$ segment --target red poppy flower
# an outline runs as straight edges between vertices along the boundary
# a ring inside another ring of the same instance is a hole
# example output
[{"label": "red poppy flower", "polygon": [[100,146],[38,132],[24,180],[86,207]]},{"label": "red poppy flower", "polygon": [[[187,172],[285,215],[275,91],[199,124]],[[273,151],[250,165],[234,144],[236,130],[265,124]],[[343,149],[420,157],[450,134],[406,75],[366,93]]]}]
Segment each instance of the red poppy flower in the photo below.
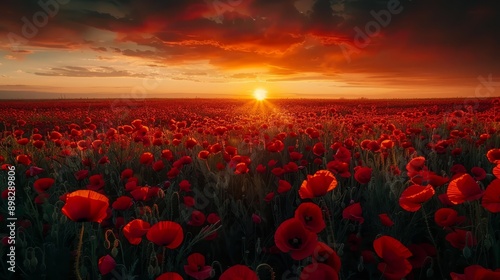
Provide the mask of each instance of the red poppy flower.
[{"label": "red poppy flower", "polygon": [[245,162],[241,162],[237,164],[236,163],[234,174],[245,174],[249,172],[249,170],[246,163]]},{"label": "red poppy flower", "polygon": [[98,268],[101,275],[105,275],[112,271],[113,271],[116,266],[116,262],[115,261],[110,255],[108,255],[101,257],[98,261]]},{"label": "red poppy flower", "polygon": [[89,171],[84,169],[84,170],[77,171],[74,175],[75,175],[75,178],[79,181],[81,181],[88,177],[89,173]]},{"label": "red poppy flower", "polygon": [[135,201],[147,201],[150,188],[148,187],[138,187],[130,192]]},{"label": "red poppy flower", "polygon": [[124,169],[121,173],[121,179],[124,180],[122,179],[127,179],[133,177],[134,173],[133,169],[127,168],[128,169]]},{"label": "red poppy flower", "polygon": [[500,149],[496,148],[498,149],[492,149],[487,152],[487,158],[491,163],[495,164],[499,164],[500,162]]},{"label": "red poppy flower", "polygon": [[410,244],[408,247],[413,256],[408,259],[413,269],[421,268],[425,266],[427,263],[431,262],[431,258],[428,258],[434,256],[436,252],[436,249],[431,245],[426,243],[422,243],[420,244]]},{"label": "red poppy flower", "polygon": [[489,211],[493,213],[499,213],[500,211],[500,179],[495,179],[488,185],[486,189],[482,198],[482,206]]},{"label": "red poppy flower", "polygon": [[364,219],[362,216],[362,210],[361,205],[358,201],[358,203],[354,203],[348,206],[343,210],[343,214],[342,214],[344,219],[347,219],[352,221],[359,222],[360,224],[364,223]]},{"label": "red poppy flower", "polygon": [[495,168],[494,166],[492,173],[494,174],[496,178],[500,179],[500,164],[498,164]]},{"label": "red poppy flower", "polygon": [[141,155],[139,160],[141,164],[148,165],[152,164],[154,158],[153,154],[149,152],[146,152]]},{"label": "red poppy flower", "polygon": [[337,181],[333,174],[327,170],[319,170],[313,175],[308,175],[306,180],[304,180],[299,190],[299,194],[302,199],[318,197],[325,195],[326,193],[335,189],[337,185]]},{"label": "red poppy flower", "polygon": [[447,234],[445,238],[452,246],[461,250],[463,250],[467,244],[468,247],[474,246],[478,243],[476,239],[470,231],[466,231],[461,229],[456,229],[452,232]]},{"label": "red poppy flower", "polygon": [[426,170],[425,161],[425,157],[416,157],[411,160],[410,161],[406,166],[407,172],[408,170],[408,175],[410,178],[414,177],[417,173],[423,170]]},{"label": "red poppy flower", "polygon": [[194,210],[191,214],[190,220],[186,223],[189,225],[194,226],[200,226],[204,224],[206,219],[206,217],[204,213],[200,211],[196,210]]},{"label": "red poppy flower", "polygon": [[453,272],[449,273],[453,280],[469,280],[476,279],[487,280],[491,280],[500,279],[500,269],[496,269],[495,271],[490,270],[492,269],[487,269],[479,265],[469,265],[471,266],[467,266],[464,270],[464,274],[460,274]]},{"label": "red poppy flower", "polygon": [[183,202],[186,206],[187,207],[193,207],[195,204],[195,199],[191,196],[184,196],[183,198]]},{"label": "red poppy flower", "polygon": [[135,219],[131,221],[122,229],[124,235],[127,239],[132,245],[137,245],[142,241],[142,237],[148,232],[150,228],[150,224],[147,222],[140,219]]},{"label": "red poppy flower", "polygon": [[28,144],[30,140],[27,138],[22,138],[18,140],[17,139],[17,143],[20,145],[24,146]]},{"label": "red poppy flower", "polygon": [[458,213],[456,210],[449,208],[439,208],[435,213],[434,217],[436,224],[440,226],[441,227],[450,227],[456,224],[457,223]]},{"label": "red poppy flower", "polygon": [[453,175],[456,174],[460,174],[467,173],[467,169],[461,164],[456,164],[451,167],[450,171]]},{"label": "red poppy flower", "polygon": [[322,242],[317,242],[317,244],[314,251],[312,256],[313,258],[313,263],[322,263],[327,265],[333,268],[337,273],[337,275],[341,268],[341,261],[339,257],[335,251],[330,247],[326,244]]},{"label": "red poppy flower", "polygon": [[234,279],[243,280],[258,280],[258,277],[256,273],[252,270],[246,266],[242,265],[234,265],[226,270],[220,277],[219,280],[236,280]]},{"label": "red poppy flower", "polygon": [[103,156],[100,160],[99,158],[98,164],[105,164],[110,163],[109,158],[107,156]]},{"label": "red poppy flower", "polygon": [[355,172],[354,176],[355,180],[361,184],[367,184],[371,179],[372,172],[372,168],[358,166],[354,168]]},{"label": "red poppy flower", "polygon": [[113,202],[112,207],[114,210],[123,211],[124,211],[130,208],[133,204],[132,198],[131,198],[127,196],[122,196],[118,198]]},{"label": "red poppy flower", "polygon": [[302,153],[296,152],[290,152],[290,160],[294,161],[298,161],[302,159],[303,155]]},{"label": "red poppy flower", "polygon": [[284,165],[284,171],[288,173],[290,173],[297,172],[299,169],[298,165],[294,162],[289,162],[288,164]]},{"label": "red poppy flower", "polygon": [[198,153],[198,158],[202,160],[207,160],[210,153],[209,151],[203,150]]},{"label": "red poppy flower", "polygon": [[259,164],[256,168],[256,172],[262,174],[266,172],[266,168],[263,164]]},{"label": "red poppy flower", "polygon": [[315,144],[312,149],[313,153],[314,154],[318,156],[322,156],[325,152],[326,150],[322,142],[319,142]]},{"label": "red poppy flower", "polygon": [[411,272],[412,268],[411,263],[407,260],[413,255],[408,248],[404,246],[401,242],[394,238],[389,236],[383,236],[374,240],[373,245],[374,249],[377,254],[383,260],[377,266],[378,270],[382,272],[385,277],[391,279],[402,279]]},{"label": "red poppy flower", "polygon": [[164,246],[170,249],[176,249],[182,242],[184,238],[183,228],[177,223],[169,221],[160,221],[152,226],[147,233],[146,237],[150,241],[154,243],[159,246]]},{"label": "red poppy flower", "polygon": [[183,280],[183,277],[177,273],[173,272],[167,272],[160,275],[155,279],[158,280]]},{"label": "red poppy flower", "polygon": [[195,140],[197,139],[192,138],[188,138],[185,143],[185,147],[188,149],[191,149],[199,143]]},{"label": "red poppy flower", "polygon": [[474,178],[476,181],[480,181],[486,178],[486,172],[483,168],[479,167],[474,167],[471,169],[471,173]]},{"label": "red poppy flower", "polygon": [[31,160],[29,156],[25,155],[19,155],[16,157],[16,161],[20,164],[22,164],[26,166],[30,165],[32,161]]},{"label": "red poppy flower", "polygon": [[88,190],[77,190],[77,191],[70,193],[66,196],[66,200],[65,204],[62,209],[62,213],[66,216],[73,221],[78,222],[94,222],[101,223],[107,216],[107,210],[109,206],[109,201],[107,197],[101,194],[94,191]]},{"label": "red poppy flower", "polygon": [[301,203],[295,211],[295,218],[299,220],[304,224],[305,228],[315,233],[321,232],[326,226],[323,217],[321,208],[317,205],[311,202],[305,202]]},{"label": "red poppy flower", "polygon": [[280,194],[287,192],[292,188],[291,184],[289,182],[285,180],[279,180],[278,184],[278,188],[277,192]]},{"label": "red poppy flower", "polygon": [[171,171],[168,171],[167,176],[170,179],[172,179],[176,177],[180,172],[181,171],[177,168],[174,167],[169,170]]},{"label": "red poppy flower", "polygon": [[399,202],[400,206],[404,209],[410,212],[416,212],[421,208],[422,204],[432,198],[435,193],[435,191],[433,187],[429,185],[428,186],[412,185],[403,191],[400,197]]},{"label": "red poppy flower", "polygon": [[104,187],[105,183],[104,179],[103,179],[102,175],[97,174],[97,175],[90,176],[89,181],[90,184],[89,184],[86,186],[88,190],[97,191],[98,191]]},{"label": "red poppy flower", "polygon": [[156,172],[158,172],[162,170],[165,166],[162,160],[157,160],[159,161],[154,162],[152,166],[152,169]]},{"label": "red poppy flower", "polygon": [[283,168],[279,167],[276,167],[272,169],[271,172],[272,173],[276,176],[280,177],[281,176],[285,173],[285,170]]},{"label": "red poppy flower", "polygon": [[39,193],[42,193],[48,190],[55,182],[55,180],[51,178],[40,178],[35,181],[33,185],[34,189]]},{"label": "red poppy flower", "polygon": [[349,165],[348,163],[337,160],[335,160],[327,163],[327,169],[332,172],[336,174],[338,174],[343,178],[348,178],[352,175],[351,174],[349,171]]},{"label": "red poppy flower", "polygon": [[211,277],[212,267],[208,265],[207,266],[205,262],[205,258],[202,254],[198,253],[194,253],[187,257],[187,259],[188,265],[184,265],[184,270],[187,275],[197,280],[203,280],[207,279]]},{"label": "red poppy flower", "polygon": [[341,162],[346,163],[350,163],[352,157],[351,153],[347,148],[343,147],[339,147],[335,155],[334,154],[334,159]]},{"label": "red poppy flower", "polygon": [[381,222],[384,226],[390,227],[394,225],[394,223],[390,217],[389,218],[388,214],[383,213],[385,214],[379,214],[379,218]]},{"label": "red poppy flower", "polygon": [[32,177],[40,174],[45,170],[39,167],[34,166],[30,166],[29,170],[26,171],[27,175],[28,173],[30,174],[28,175]]},{"label": "red poppy flower", "polygon": [[287,253],[289,252],[292,258],[296,260],[300,260],[310,256],[313,252],[317,242],[317,235],[313,232],[306,229],[302,221],[295,218],[291,218],[281,223],[276,230],[274,237],[276,245],[282,252]]},{"label": "red poppy flower", "polygon": [[434,187],[438,187],[443,185],[447,183],[450,179],[446,177],[439,176],[433,172],[428,171],[424,170],[417,173],[411,178],[412,183],[419,185],[424,185],[422,186],[430,185]]},{"label": "red poppy flower", "polygon": [[462,174],[462,175],[452,180],[449,184],[447,190],[447,194],[450,201],[454,204],[460,204],[466,201],[471,201],[479,199],[483,194],[483,192],[477,183],[471,175],[467,174]]},{"label": "red poppy flower", "polygon": [[302,269],[299,279],[302,280],[335,280],[339,279],[338,277],[338,273],[335,269],[328,265],[321,263],[314,263],[306,266]]},{"label": "red poppy flower", "polygon": [[189,192],[190,190],[191,185],[189,181],[187,180],[182,180],[179,184],[179,189],[180,191]]},{"label": "red poppy flower", "polygon": [[207,216],[207,222],[211,224],[214,224],[220,221],[220,217],[216,214],[214,213],[212,213]]}]

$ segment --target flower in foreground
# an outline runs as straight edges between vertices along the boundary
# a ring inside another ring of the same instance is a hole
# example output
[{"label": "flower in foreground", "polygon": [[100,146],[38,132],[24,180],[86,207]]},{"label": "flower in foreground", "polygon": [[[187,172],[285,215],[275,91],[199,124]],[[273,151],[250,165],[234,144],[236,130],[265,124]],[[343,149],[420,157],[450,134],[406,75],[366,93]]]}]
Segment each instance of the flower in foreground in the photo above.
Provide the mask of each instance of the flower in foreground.
[{"label": "flower in foreground", "polygon": [[373,245],[374,249],[377,254],[382,260],[377,266],[378,270],[382,272],[384,276],[388,279],[402,279],[411,272],[412,268],[411,263],[407,260],[413,255],[408,248],[404,246],[401,242],[394,238],[389,236],[383,236],[374,240]]},{"label": "flower in foreground", "polygon": [[337,275],[341,268],[341,262],[340,258],[334,250],[326,244],[322,242],[317,242],[317,244],[314,251],[312,256],[313,260],[313,264],[315,262],[325,264],[333,268],[337,273]]},{"label": "flower in foreground", "polygon": [[116,266],[116,262],[115,261],[110,255],[108,255],[101,257],[98,261],[98,266],[99,272],[103,275],[105,275],[112,271]]},{"label": "flower in foreground", "polygon": [[497,269],[494,271],[490,269],[485,268],[479,265],[469,265],[471,266],[467,266],[464,270],[464,274],[460,274],[453,272],[450,273],[452,280],[459,280],[480,279],[489,280],[500,279],[500,269]]},{"label": "flower in foreground", "polygon": [[352,221],[359,222],[360,224],[364,223],[364,219],[362,216],[362,208],[360,203],[358,202],[359,203],[355,203],[348,206],[344,209],[342,214],[344,219],[347,219]]},{"label": "flower in foreground", "polygon": [[204,280],[211,277],[212,267],[208,265],[207,266],[205,262],[205,258],[202,254],[198,253],[194,253],[187,257],[187,259],[188,265],[184,265],[184,270],[187,275],[197,280]]},{"label": "flower in foreground", "polygon": [[259,279],[256,273],[248,267],[243,265],[234,265],[226,270],[220,277],[219,280],[236,280],[234,279],[243,280],[257,280]]},{"label": "flower in foreground", "polygon": [[152,226],[149,230],[146,235],[147,239],[152,242],[159,246],[164,246],[170,249],[176,249],[182,242],[184,238],[183,228],[177,223],[170,221],[160,221]]},{"label": "flower in foreground", "polygon": [[286,220],[279,225],[275,233],[274,237],[276,245],[282,252],[287,253],[289,252],[291,256],[294,260],[301,260],[311,255],[315,248],[317,241],[317,235],[313,232],[306,229],[303,223],[299,219],[295,218],[290,219]]},{"label": "flower in foreground", "polygon": [[435,192],[434,188],[430,185],[425,186],[416,185],[412,185],[403,191],[400,197],[399,202],[400,206],[405,210],[411,212],[416,212],[421,208],[423,203],[431,199]]},{"label": "flower in foreground", "polygon": [[138,245],[142,240],[142,237],[148,232],[150,228],[150,224],[140,219],[134,219],[124,226],[123,230],[122,230],[124,235],[130,243],[134,245]]},{"label": "flower in foreground", "polygon": [[311,202],[305,202],[301,203],[295,211],[295,218],[300,220],[304,225],[307,229],[315,233],[321,232],[326,226],[325,222],[324,222],[321,208],[317,205]]},{"label": "flower in foreground", "polygon": [[302,199],[318,197],[322,196],[331,191],[337,187],[337,180],[331,172],[327,170],[319,170],[313,175],[308,175],[306,180],[304,180],[299,190],[299,194]]},{"label": "flower in foreground", "polygon": [[462,174],[462,175],[452,180],[449,184],[447,190],[447,194],[450,201],[454,204],[460,204],[466,201],[473,201],[479,199],[483,194],[483,192],[477,183],[471,175],[467,174]]},{"label": "flower in foreground", "polygon": [[94,191],[88,190],[80,190],[70,193],[66,197],[66,202],[61,211],[65,215],[73,221],[78,222],[96,222],[101,223],[107,216],[107,210],[109,206],[109,201],[107,197],[101,194]]},{"label": "flower in foreground", "polygon": [[321,263],[312,263],[314,264],[310,264],[303,268],[299,279],[302,280],[335,280],[339,279],[338,277],[338,273],[335,269],[328,265]]},{"label": "flower in foreground", "polygon": [[482,206],[489,211],[493,213],[499,213],[500,211],[500,179],[495,179],[488,185],[485,192],[484,191],[484,195],[482,198]]},{"label": "flower in foreground", "polygon": [[183,277],[177,273],[173,272],[167,272],[160,275],[155,279],[158,280],[183,280]]},{"label": "flower in foreground", "polygon": [[34,189],[39,193],[42,193],[48,190],[55,182],[55,180],[51,178],[40,178],[35,181],[33,185]]}]

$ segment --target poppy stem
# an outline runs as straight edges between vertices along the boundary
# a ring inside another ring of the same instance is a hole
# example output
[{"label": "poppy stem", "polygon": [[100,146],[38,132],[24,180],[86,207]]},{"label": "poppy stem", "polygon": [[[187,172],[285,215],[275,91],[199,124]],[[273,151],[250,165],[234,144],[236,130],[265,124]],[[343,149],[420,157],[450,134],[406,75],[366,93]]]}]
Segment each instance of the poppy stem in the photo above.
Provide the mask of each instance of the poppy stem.
[{"label": "poppy stem", "polygon": [[165,262],[165,258],[166,248],[167,247],[163,246],[162,258],[161,265],[160,267],[163,272]]},{"label": "poppy stem", "polygon": [[435,249],[436,247],[436,260],[439,271],[442,277],[442,279],[446,279],[444,276],[443,271],[441,265],[439,251],[437,247],[437,244],[432,234],[429,223],[427,219],[427,215],[423,204],[421,207],[423,216],[426,226],[427,231],[429,235],[431,241],[434,247]]},{"label": "poppy stem", "polygon": [[76,260],[75,265],[76,275],[78,280],[82,280],[82,278],[80,272],[80,260],[82,248],[85,223],[83,221],[81,228],[77,250]]}]

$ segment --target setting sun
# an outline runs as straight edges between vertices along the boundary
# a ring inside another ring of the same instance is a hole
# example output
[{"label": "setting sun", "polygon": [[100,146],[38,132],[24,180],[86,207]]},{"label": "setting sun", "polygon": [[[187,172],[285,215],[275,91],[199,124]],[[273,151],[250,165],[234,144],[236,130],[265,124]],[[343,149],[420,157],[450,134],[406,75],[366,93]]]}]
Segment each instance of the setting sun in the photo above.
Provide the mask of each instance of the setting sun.
[{"label": "setting sun", "polygon": [[260,88],[259,88],[255,90],[253,94],[255,99],[259,101],[262,101],[266,99],[267,95],[267,90]]}]

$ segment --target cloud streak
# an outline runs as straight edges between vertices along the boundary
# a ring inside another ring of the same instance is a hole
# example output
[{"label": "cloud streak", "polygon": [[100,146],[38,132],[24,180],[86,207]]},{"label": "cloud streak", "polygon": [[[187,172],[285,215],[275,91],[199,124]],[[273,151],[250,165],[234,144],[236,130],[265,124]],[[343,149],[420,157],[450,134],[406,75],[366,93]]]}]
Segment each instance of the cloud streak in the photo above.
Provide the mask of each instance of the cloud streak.
[{"label": "cloud streak", "polygon": [[[341,45],[355,45],[356,27],[365,30],[366,24],[374,20],[373,13],[387,8],[388,1],[355,0],[302,0],[298,1],[280,0],[273,1],[261,0],[219,1],[206,0],[166,1],[144,0],[93,0],[89,1],[73,0],[59,7],[58,14],[54,17],[18,50],[13,50],[7,38],[9,33],[22,34],[24,17],[31,21],[40,8],[34,1],[22,0],[16,1],[10,0],[5,4],[9,12],[0,19],[0,49],[5,52],[5,58],[30,57],[37,53],[33,49],[68,51],[86,50],[95,52],[100,60],[119,55],[148,61],[150,65],[175,66],[204,61],[218,71],[240,71],[241,73],[225,75],[230,79],[238,80],[259,78],[261,72],[268,75],[269,81],[285,81],[289,75],[292,80],[300,80],[301,73],[328,80],[332,75],[353,73],[384,77],[366,81],[389,84],[425,75],[429,80],[420,79],[419,83],[435,84],[439,81],[458,81],[473,80],[481,73],[500,73],[499,57],[500,37],[494,35],[500,24],[500,19],[494,11],[500,10],[500,2],[491,0],[479,1],[401,1],[402,13],[392,16],[390,23],[370,39],[370,43],[355,53],[347,61]],[[47,71],[31,72],[39,76],[80,77],[145,77],[139,73],[100,66],[90,67],[62,66],[51,66]],[[195,80],[203,73],[185,75]],[[254,68],[262,69],[255,74]]]}]

